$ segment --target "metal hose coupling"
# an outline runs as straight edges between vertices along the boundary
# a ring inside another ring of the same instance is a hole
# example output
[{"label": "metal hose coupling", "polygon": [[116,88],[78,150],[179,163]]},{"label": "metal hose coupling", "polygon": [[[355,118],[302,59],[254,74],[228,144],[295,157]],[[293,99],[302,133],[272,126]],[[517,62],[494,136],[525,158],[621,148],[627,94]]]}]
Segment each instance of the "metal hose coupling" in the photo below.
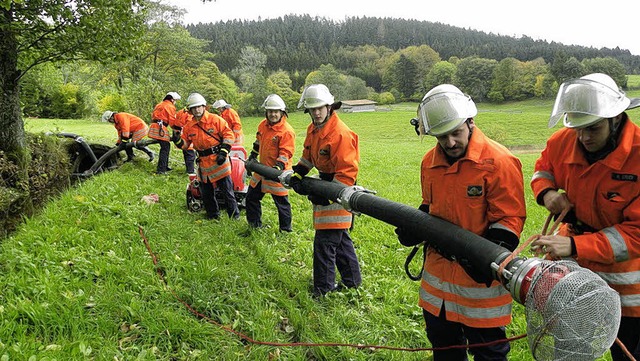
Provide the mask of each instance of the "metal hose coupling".
[{"label": "metal hose coupling", "polygon": [[[346,210],[353,213],[359,213],[357,212],[353,212],[353,208],[352,203],[357,197],[357,194],[363,192],[369,194],[376,194],[376,191],[370,190],[358,185],[352,185],[354,186],[349,186],[340,191],[339,196],[336,201]],[[356,198],[352,198],[355,194]]]}]

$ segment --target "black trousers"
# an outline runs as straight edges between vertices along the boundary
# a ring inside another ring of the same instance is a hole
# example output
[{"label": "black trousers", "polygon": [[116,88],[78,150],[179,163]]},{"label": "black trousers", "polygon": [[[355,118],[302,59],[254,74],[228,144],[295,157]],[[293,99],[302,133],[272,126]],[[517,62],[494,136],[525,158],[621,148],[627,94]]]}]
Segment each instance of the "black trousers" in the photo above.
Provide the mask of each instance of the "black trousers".
[{"label": "black trousers", "polygon": [[183,156],[186,168],[186,173],[189,174],[194,174],[195,172],[195,167],[196,151],[192,149],[187,149],[189,150],[183,150]]},{"label": "black trousers", "polygon": [[162,172],[167,172],[169,167],[169,157],[171,145],[170,141],[163,141],[159,140],[158,142],[160,146],[160,150],[158,158],[157,169],[156,171],[159,173]]},{"label": "black trousers", "polygon": [[[233,186],[230,175],[216,181],[216,186],[221,193],[224,200],[229,217],[234,218],[239,217],[239,211],[233,190]],[[208,219],[215,219],[219,218],[220,210],[218,202],[215,195],[215,190],[212,183],[204,181],[200,183],[200,189],[204,206],[206,213]]]},{"label": "black trousers", "polygon": [[[262,220],[261,222],[262,212],[261,201],[265,194],[261,190],[261,181],[254,187],[249,186],[245,200],[246,204],[246,216],[248,224],[252,227],[257,228],[262,227]],[[291,205],[288,199],[288,196],[280,196],[272,194],[271,195],[277,209],[279,222],[279,229],[282,230],[291,231],[292,216],[291,211]]]},{"label": "black trousers", "polygon": [[[617,337],[621,341],[636,360],[640,360],[640,318],[636,317],[622,317]],[[615,342],[610,349],[612,358],[613,361],[617,361],[630,360]]]},{"label": "black trousers", "polygon": [[[425,320],[427,337],[434,348],[444,348],[457,345],[471,345],[506,339],[505,327],[483,328],[476,328],[467,326],[457,322],[452,322],[445,319],[445,307],[443,306],[439,316],[435,316],[424,310],[423,315]],[[469,352],[473,355],[475,361],[506,361],[510,348],[509,341],[488,346],[469,348]],[[453,348],[446,350],[433,350],[433,361],[467,361],[467,350],[464,348]]]},{"label": "black trousers", "polygon": [[336,288],[335,275],[336,266],[341,276],[341,282],[347,287],[351,288],[358,287],[362,282],[361,274],[357,256],[351,239],[347,229],[330,229],[326,230],[316,230],[314,240],[313,276],[314,294],[319,295],[323,295],[335,289]]}]

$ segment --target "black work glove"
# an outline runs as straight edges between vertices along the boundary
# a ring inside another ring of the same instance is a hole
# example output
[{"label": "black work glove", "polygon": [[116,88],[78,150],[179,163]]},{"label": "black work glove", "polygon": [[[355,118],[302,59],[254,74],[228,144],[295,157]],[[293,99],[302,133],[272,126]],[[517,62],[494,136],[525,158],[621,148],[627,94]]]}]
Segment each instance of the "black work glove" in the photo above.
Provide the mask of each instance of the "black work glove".
[{"label": "black work glove", "polygon": [[258,153],[253,151],[252,150],[247,160],[248,161],[257,161]]},{"label": "black work glove", "polygon": [[226,161],[227,155],[228,152],[224,149],[221,149],[216,158],[216,163],[219,165],[221,165]]},{"label": "black work glove", "polygon": [[[420,238],[419,236],[412,232],[410,232],[403,228],[399,227],[394,231],[398,237],[399,242],[404,246],[409,247],[414,246],[425,241],[425,240]],[[417,209],[421,211],[427,213],[429,212],[429,206],[425,204],[421,204]]]},{"label": "black work glove", "polygon": [[415,233],[411,232],[410,232],[404,228],[395,228],[395,232],[399,241],[403,246],[410,247],[414,246],[423,242],[419,237],[416,237]]},{"label": "black work glove", "polygon": [[292,167],[293,172],[296,173],[302,177],[306,176],[309,172],[311,170],[301,164],[297,164]]},{"label": "black work glove", "polygon": [[460,264],[470,278],[471,277],[475,282],[479,283],[484,284],[489,287],[493,281],[493,278],[489,278],[481,273],[480,271],[473,267],[467,259],[457,259],[458,263]]},{"label": "black work glove", "polygon": [[308,195],[307,197],[310,202],[315,205],[326,206],[330,205],[332,203],[326,198],[321,196],[313,195]]},{"label": "black work glove", "polygon": [[272,167],[274,168],[283,171],[285,167],[284,163],[280,162],[281,161],[276,161],[274,166]]},{"label": "black work glove", "polygon": [[170,139],[173,143],[175,143],[179,141],[181,137],[181,132],[179,131],[174,131],[171,136]]},{"label": "black work glove", "polygon": [[301,177],[298,173],[294,173],[290,176],[289,185],[296,193],[297,193],[301,195],[307,195],[309,194],[304,188],[302,184],[302,175]]}]

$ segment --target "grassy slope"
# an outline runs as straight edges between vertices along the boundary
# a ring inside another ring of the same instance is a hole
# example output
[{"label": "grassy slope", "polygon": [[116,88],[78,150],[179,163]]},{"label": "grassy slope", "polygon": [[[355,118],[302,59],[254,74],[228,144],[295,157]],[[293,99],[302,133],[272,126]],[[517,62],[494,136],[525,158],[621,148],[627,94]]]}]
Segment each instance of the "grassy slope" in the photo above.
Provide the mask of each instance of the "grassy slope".
[{"label": "grassy slope", "polygon": [[[140,159],[122,166],[119,170],[94,177],[52,202],[40,215],[26,221],[20,231],[0,244],[0,359],[129,359],[204,359],[301,360],[328,359],[381,360],[421,360],[429,357],[430,352],[414,352],[358,350],[346,347],[279,347],[251,345],[207,321],[190,314],[177,297],[206,317],[261,341],[364,344],[414,348],[428,346],[420,309],[416,306],[418,284],[408,280],[401,269],[408,250],[399,245],[390,226],[366,216],[358,217],[353,236],[362,267],[364,286],[357,292],[334,294],[319,302],[310,298],[313,229],[308,201],[292,192],[295,234],[278,235],[276,212],[268,196],[263,203],[264,222],[273,226],[245,237],[246,221],[233,222],[225,218],[218,222],[202,221],[202,214],[188,214],[184,205],[185,176],[180,153],[172,148],[171,163],[176,170],[168,177],[153,176],[155,165]],[[359,184],[377,191],[379,196],[410,205],[420,204],[419,165],[423,153],[434,144],[433,138],[418,139],[407,121],[414,115],[415,104],[402,104],[388,112],[345,114],[341,117],[360,135],[362,159]],[[514,149],[523,162],[525,185],[530,178],[537,153],[552,130],[545,128],[551,102],[532,101],[481,107],[476,123],[488,134]],[[68,131],[83,135],[87,140],[109,144],[114,141],[115,132],[109,124],[80,121],[30,119],[25,123],[28,131]],[[522,240],[540,231],[546,215],[534,202],[527,185],[528,218]],[[167,287],[159,279],[137,228],[142,226],[166,276]],[[296,160],[299,156],[308,118],[303,113],[292,113],[291,122],[298,133]],[[527,332],[522,307],[514,306],[514,322],[507,328],[511,337]],[[512,342],[511,360],[531,360],[526,340]],[[243,118],[247,146],[251,143],[259,118]],[[151,192],[160,195],[160,203],[148,205],[140,199]],[[640,120],[640,112],[632,110],[632,117]]]}]

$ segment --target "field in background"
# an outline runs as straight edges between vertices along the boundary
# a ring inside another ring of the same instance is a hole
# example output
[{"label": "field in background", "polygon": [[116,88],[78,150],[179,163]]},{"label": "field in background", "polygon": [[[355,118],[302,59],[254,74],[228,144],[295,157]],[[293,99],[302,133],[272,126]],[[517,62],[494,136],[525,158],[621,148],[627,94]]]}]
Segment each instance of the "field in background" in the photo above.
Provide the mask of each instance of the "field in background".
[{"label": "field in background", "polygon": [[[51,202],[38,216],[28,220],[17,233],[0,244],[0,358],[5,359],[34,359],[245,360],[430,360],[430,353],[332,347],[286,347],[254,345],[208,321],[212,320],[259,341],[283,342],[342,343],[413,348],[428,347],[421,311],[417,305],[418,284],[407,279],[401,267],[409,250],[398,244],[393,227],[366,216],[358,216],[352,235],[362,267],[364,285],[356,292],[335,293],[320,301],[310,297],[313,234],[309,201],[292,192],[294,234],[278,234],[275,209],[268,195],[263,202],[264,222],[272,227],[248,234],[245,219],[235,222],[224,217],[219,221],[204,221],[201,214],[188,214],[185,205],[186,176],[179,151],[172,147],[171,166],[175,169],[169,177],[154,176],[155,165],[140,158],[114,171],[94,177]],[[433,137],[418,138],[408,121],[415,115],[416,104],[399,104],[384,112],[340,114],[342,119],[359,134],[362,160],[358,184],[376,191],[378,196],[412,206],[420,205],[419,165],[423,154],[435,144]],[[553,101],[530,101],[497,105],[480,104],[476,124],[489,135],[512,149],[523,164],[528,217],[521,240],[540,232],[547,214],[535,204],[528,185],[536,158],[553,130],[546,126]],[[77,132],[91,142],[114,144],[116,137],[112,124],[77,120],[26,119],[27,131]],[[310,118],[301,112],[293,112],[289,118],[297,134],[296,162]],[[508,327],[509,337],[527,333],[522,306],[514,305],[514,320]],[[526,339],[513,342],[510,360],[532,360]],[[251,145],[260,118],[242,118],[247,148]],[[156,268],[139,232],[140,226],[159,262]],[[159,195],[160,203],[148,205],[140,199],[153,192]],[[188,311],[186,303],[199,312],[199,318]],[[631,110],[632,119],[640,119],[639,110]],[[161,272],[168,284],[162,282],[157,273]]]}]

